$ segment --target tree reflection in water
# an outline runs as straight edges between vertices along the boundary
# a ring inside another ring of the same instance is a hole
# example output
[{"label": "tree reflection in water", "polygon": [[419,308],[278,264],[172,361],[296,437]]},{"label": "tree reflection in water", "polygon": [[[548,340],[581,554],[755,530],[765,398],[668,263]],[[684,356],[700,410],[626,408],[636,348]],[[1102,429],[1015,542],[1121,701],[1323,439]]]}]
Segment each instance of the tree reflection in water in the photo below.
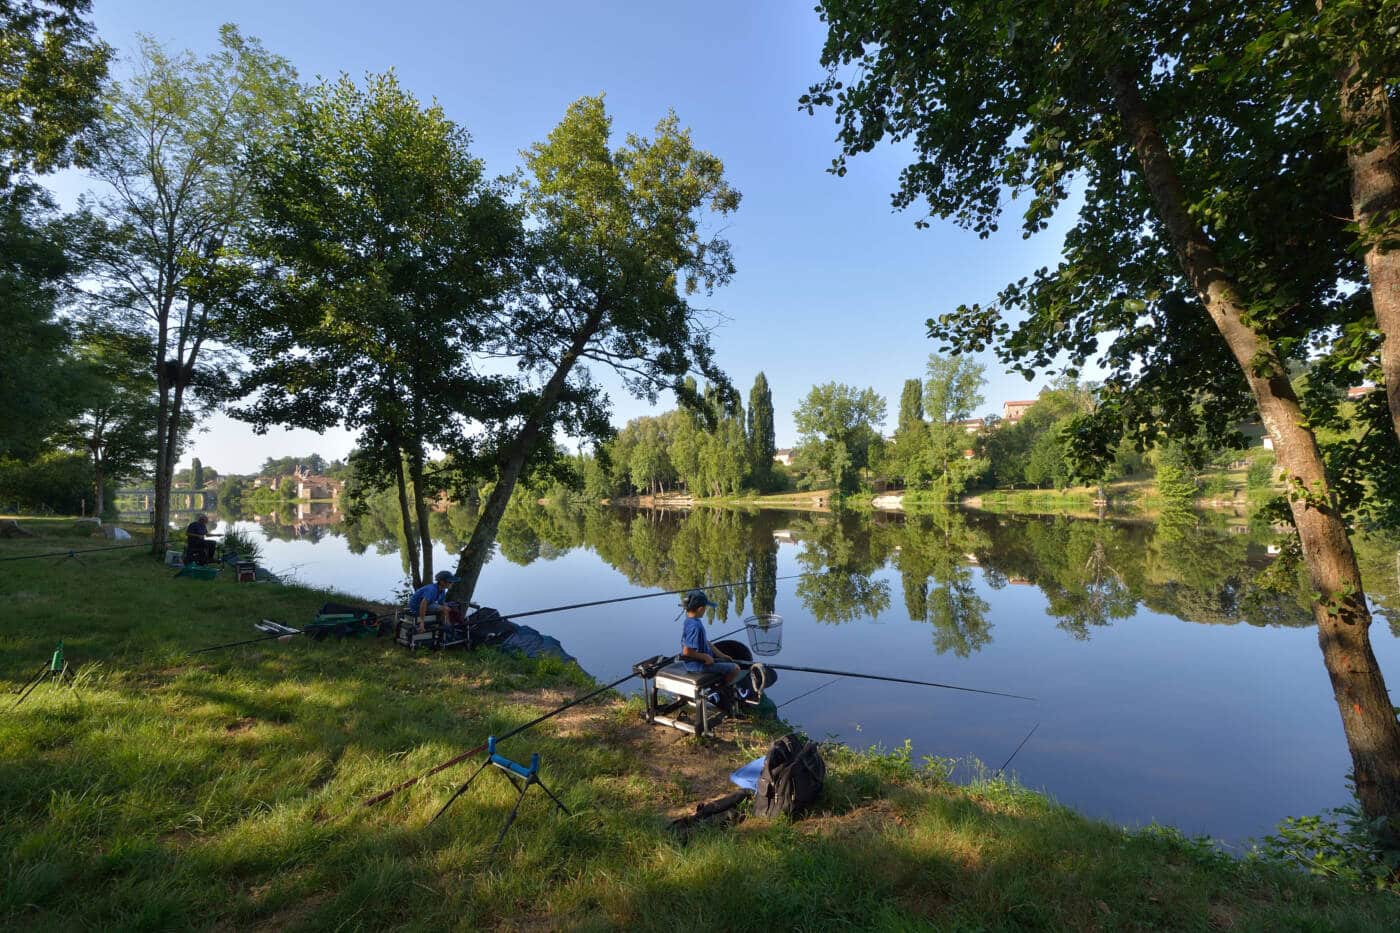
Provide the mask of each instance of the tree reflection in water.
[{"label": "tree reflection in water", "polygon": [[[1095,630],[1133,616],[1140,608],[1201,624],[1312,625],[1303,589],[1290,575],[1287,593],[1260,586],[1260,574],[1272,561],[1265,548],[1274,535],[1267,527],[1225,526],[1222,519],[1187,512],[1165,514],[1155,521],[1059,517],[1022,517],[950,509],[906,516],[864,512],[832,514],[696,509],[691,511],[645,510],[531,501],[523,496],[508,509],[498,537],[499,556],[518,565],[550,560],[574,548],[589,548],[638,587],[668,590],[735,582],[742,584],[714,592],[718,620],[776,610],[780,541],[795,543],[797,569],[815,574],[797,580],[794,591],[816,622],[845,624],[887,613],[893,598],[887,570],[899,573],[904,609],[912,621],[929,624],[935,650],[965,657],[991,643],[993,628],[987,593],[1011,583],[1036,586],[1045,596],[1047,616],[1072,637],[1087,640]],[[352,549],[400,550],[396,516],[369,511],[343,527]],[[475,513],[469,506],[433,513],[433,536],[453,550],[468,539]],[[1378,538],[1371,552],[1360,546],[1362,561],[1378,575],[1395,562],[1394,539]],[[1400,606],[1400,577],[1389,592],[1379,586],[1381,611]]]}]

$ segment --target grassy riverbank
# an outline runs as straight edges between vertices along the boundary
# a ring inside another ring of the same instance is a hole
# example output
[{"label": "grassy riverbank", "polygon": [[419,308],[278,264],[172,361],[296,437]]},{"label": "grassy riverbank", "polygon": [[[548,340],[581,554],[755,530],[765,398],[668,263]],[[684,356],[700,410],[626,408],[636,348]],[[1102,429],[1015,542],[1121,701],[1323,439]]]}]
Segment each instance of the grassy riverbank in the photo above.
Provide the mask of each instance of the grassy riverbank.
[{"label": "grassy riverbank", "polygon": [[[563,818],[532,792],[495,863],[485,858],[514,795],[499,775],[486,775],[435,825],[426,822],[471,770],[461,765],[378,808],[364,809],[362,799],[586,690],[593,682],[575,668],[507,658],[495,652],[409,655],[383,641],[266,643],[190,657],[195,647],[254,634],[249,623],[262,616],[303,623],[327,595],[310,589],[176,579],[137,549],[88,556],[0,563],[0,599],[10,610],[0,675],[11,688],[39,667],[60,637],[78,668],[75,688],[42,687],[0,722],[0,849],[7,853],[0,890],[0,924],[8,928],[277,929],[437,927],[701,929],[823,927],[1385,929],[1400,925],[1400,898],[1364,894],[1265,864],[1234,861],[1165,832],[1128,833],[1088,820],[1004,781],[952,786],[903,755],[827,751],[831,772],[821,812],[792,824],[750,822],[680,838],[666,828],[666,817],[724,790],[726,773],[766,744],[766,736],[729,730],[707,744],[640,724],[635,702],[617,698],[551,721],[503,747],[508,755],[542,754],[544,778],[575,813]],[[56,523],[25,523],[43,537],[0,541],[0,558],[87,546]],[[670,647],[661,639],[629,648],[639,658]]]}]

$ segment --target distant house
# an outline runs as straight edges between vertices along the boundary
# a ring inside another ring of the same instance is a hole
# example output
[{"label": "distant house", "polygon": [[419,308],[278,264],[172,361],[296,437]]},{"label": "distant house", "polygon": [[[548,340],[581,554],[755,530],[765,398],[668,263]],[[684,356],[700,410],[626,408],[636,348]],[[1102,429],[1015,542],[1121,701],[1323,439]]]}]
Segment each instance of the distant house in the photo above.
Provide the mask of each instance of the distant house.
[{"label": "distant house", "polygon": [[793,449],[789,448],[775,449],[774,458],[774,462],[782,464],[786,466],[791,466],[793,462]]},{"label": "distant house", "polygon": [[344,485],[340,480],[312,473],[306,466],[298,464],[292,474],[276,476],[259,476],[253,482],[253,488],[265,487],[274,490],[280,489],[283,483],[289,480],[295,484],[295,500],[323,500],[338,501]]},{"label": "distant house", "polygon": [[1348,400],[1356,400],[1376,390],[1377,386],[1359,386],[1350,388],[1347,391],[1346,396]]},{"label": "distant house", "polygon": [[1270,450],[1274,447],[1272,438],[1263,424],[1259,420],[1237,424],[1237,430],[1246,438],[1246,447],[1259,447]]},{"label": "distant house", "polygon": [[1025,414],[1028,409],[1035,404],[1037,400],[1022,400],[1008,401],[1003,403],[1003,420],[1008,424],[1016,424]]},{"label": "distant house", "polygon": [[961,425],[968,434],[976,434],[983,430],[985,426],[984,418],[972,418],[958,421],[957,424]]}]

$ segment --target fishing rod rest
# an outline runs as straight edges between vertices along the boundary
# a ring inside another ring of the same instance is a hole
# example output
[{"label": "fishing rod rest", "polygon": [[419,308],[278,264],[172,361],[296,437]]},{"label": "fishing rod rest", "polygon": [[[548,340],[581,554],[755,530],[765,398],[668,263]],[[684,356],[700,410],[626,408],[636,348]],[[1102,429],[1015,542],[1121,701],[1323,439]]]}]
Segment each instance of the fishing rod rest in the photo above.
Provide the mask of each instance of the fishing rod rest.
[{"label": "fishing rod rest", "polygon": [[537,780],[540,758],[538,753],[532,753],[528,769],[519,763],[500,755],[496,751],[496,736],[488,737],[487,749],[488,755],[492,764],[507,771],[512,772],[529,781]]},{"label": "fishing rod rest", "polygon": [[[515,820],[526,793],[531,786],[539,786],[559,810],[570,816],[570,812],[557,797],[538,777],[540,758],[539,753],[532,753],[529,766],[527,767],[496,752],[496,736],[490,736],[487,741],[488,759],[482,766],[491,765],[505,775],[518,792],[517,798],[490,851],[488,859],[493,859],[508,830]],[[475,778],[475,774],[453,795],[453,800],[467,789]]]}]

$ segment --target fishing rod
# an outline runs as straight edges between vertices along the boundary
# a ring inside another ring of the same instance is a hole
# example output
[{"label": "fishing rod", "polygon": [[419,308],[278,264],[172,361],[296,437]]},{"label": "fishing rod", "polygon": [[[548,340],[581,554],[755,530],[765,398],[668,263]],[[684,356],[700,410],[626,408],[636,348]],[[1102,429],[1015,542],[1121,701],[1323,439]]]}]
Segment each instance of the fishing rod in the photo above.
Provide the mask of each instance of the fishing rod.
[{"label": "fishing rod", "polygon": [[[487,744],[483,743],[440,764],[417,776],[365,801],[364,806],[372,806],[390,798],[399,792],[486,749]],[[498,743],[521,733],[572,707],[588,700],[637,676],[635,671],[629,674],[542,715],[534,720],[497,738]],[[715,637],[716,641],[744,630],[744,626]],[[462,792],[461,787],[452,799]]]},{"label": "fishing rod", "polygon": [[[440,772],[487,749],[487,743],[483,743],[478,746],[460,754],[432,768],[427,771],[365,801],[364,806],[372,806],[390,798],[401,791],[432,775]],[[584,702],[637,676],[635,671],[613,682],[574,699],[563,705],[540,716],[535,719],[496,738],[498,744],[527,730],[572,707]],[[465,789],[464,784],[447,803],[450,804]],[[437,815],[447,808],[446,803]]]},{"label": "fishing rod", "polygon": [[136,544],[90,549],[55,552],[0,558],[0,562],[45,558],[50,557],[67,557],[76,558],[80,555],[121,549],[140,548],[150,548],[149,543]]},{"label": "fishing rod", "polygon": [[297,635],[306,634],[306,630],[293,628],[271,619],[264,619],[259,623],[255,623],[255,627],[267,634],[253,638],[209,646],[191,651],[191,655],[224,648],[273,640],[287,639]]},{"label": "fishing rod", "polygon": [[1038,728],[1041,722],[1037,721],[1021,742],[1003,764],[994,775],[998,778],[1029,740]]},{"label": "fishing rod", "polygon": [[776,705],[775,709],[780,709],[789,704],[798,700],[806,697],[838,682],[840,678],[836,677],[823,683],[816,687]]},{"label": "fishing rod", "polygon": [[[1032,701],[1036,698],[1011,693],[959,686],[936,682],[829,669],[764,663],[760,666],[770,669],[814,673],[854,678],[925,686]],[[741,667],[753,667],[760,662],[737,661]]]},{"label": "fishing rod", "polygon": [[50,672],[50,664],[46,661],[36,675],[11,693],[20,695],[11,709],[15,709],[26,699],[30,692],[37,687],[42,680],[44,676]]},{"label": "fishing rod", "polygon": [[274,640],[289,639],[297,635],[306,634],[302,629],[297,631],[268,634],[253,638],[215,645],[202,648],[191,651],[190,655],[231,647]]},{"label": "fishing rod", "polygon": [[44,666],[34,678],[27,682],[25,686],[13,692],[21,694],[10,710],[17,709],[34,691],[43,682],[45,675],[51,675],[54,683],[60,683],[69,670],[69,665],[64,655],[63,643],[61,640],[56,647],[49,662]]},{"label": "fishing rod", "polygon": [[[268,635],[260,635],[251,639],[240,639],[235,642],[225,642],[221,644],[215,644],[190,651],[190,654],[202,654],[206,651],[215,651],[229,647],[238,647],[244,644],[257,644],[261,642],[275,642],[282,639],[289,639],[295,635],[305,635],[305,629],[294,629],[289,626],[284,626],[287,632],[273,632]],[[370,622],[381,622],[390,615],[387,611],[370,617]],[[739,628],[731,632],[725,632],[724,635],[717,636],[717,640],[742,632],[743,628]],[[567,606],[554,609],[543,609],[539,612],[558,612]],[[517,615],[539,615],[534,612],[525,612]],[[645,597],[623,597],[629,600],[637,600]],[[505,615],[500,618],[509,619],[513,617]],[[663,595],[649,593],[643,595]]]},{"label": "fishing rod", "polygon": [[[512,619],[523,618],[538,615],[658,597],[662,596],[683,594],[695,589],[707,590],[712,589],[725,589],[752,585],[754,581],[746,580],[736,582],[689,587],[680,589],[572,604],[517,613],[502,613],[503,617]],[[803,573],[774,577],[772,582],[782,581],[823,574],[830,571],[812,571]]]}]

